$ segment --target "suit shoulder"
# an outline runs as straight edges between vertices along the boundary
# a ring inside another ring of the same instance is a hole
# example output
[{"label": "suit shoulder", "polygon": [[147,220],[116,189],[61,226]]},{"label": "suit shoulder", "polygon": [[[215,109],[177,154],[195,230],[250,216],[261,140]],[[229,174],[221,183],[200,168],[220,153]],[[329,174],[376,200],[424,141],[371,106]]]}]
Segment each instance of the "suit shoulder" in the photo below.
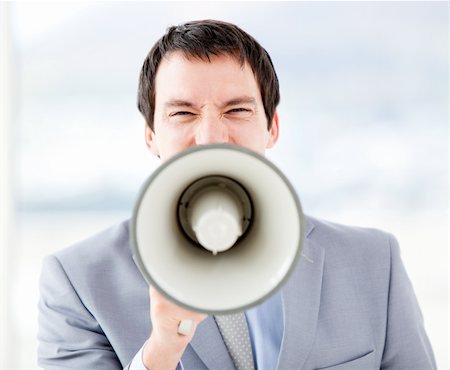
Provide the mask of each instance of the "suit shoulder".
[{"label": "suit shoulder", "polygon": [[69,265],[76,264],[91,265],[101,263],[105,263],[108,259],[115,258],[119,255],[131,255],[129,244],[129,219],[108,228],[83,240],[54,253],[54,256],[60,261],[62,265]]},{"label": "suit shoulder", "polygon": [[[129,242],[129,221],[124,221],[69,247],[65,248],[46,258],[43,264],[41,278],[43,285],[57,285],[56,289],[66,291],[71,289],[75,290],[85,306],[92,312],[97,312],[100,307],[111,302],[110,297],[114,296],[116,303],[125,297],[133,296],[138,288],[145,292],[145,283],[133,260]],[[62,277],[65,276],[66,282],[60,281],[48,282]],[[127,284],[133,281],[132,288]]]},{"label": "suit shoulder", "polygon": [[344,225],[315,218],[308,217],[308,221],[312,226],[309,237],[326,250],[326,254],[341,254],[342,256],[363,257],[364,259],[377,258],[390,259],[391,248],[392,244],[396,242],[395,237],[390,233],[374,228],[356,226]]},{"label": "suit shoulder", "polygon": [[312,232],[317,232],[321,233],[325,235],[332,235],[336,237],[341,236],[345,238],[351,237],[358,238],[381,239],[387,240],[385,239],[393,236],[389,233],[379,229],[367,227],[348,225],[341,224],[313,217],[307,216],[307,222],[312,224]]}]

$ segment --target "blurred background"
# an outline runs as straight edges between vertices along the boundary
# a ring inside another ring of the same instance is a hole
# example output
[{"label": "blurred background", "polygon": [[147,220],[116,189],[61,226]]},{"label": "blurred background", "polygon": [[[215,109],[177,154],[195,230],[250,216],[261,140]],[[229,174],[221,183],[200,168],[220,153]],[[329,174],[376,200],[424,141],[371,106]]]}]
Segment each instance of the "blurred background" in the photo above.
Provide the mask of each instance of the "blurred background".
[{"label": "blurred background", "polygon": [[144,138],[144,122],[135,105],[139,70],[147,52],[168,26],[193,19],[212,18],[234,22],[254,36],[271,54],[281,83],[281,135],[279,144],[267,154],[285,173],[296,187],[306,214],[340,223],[380,228],[395,234],[400,243],[403,259],[416,291],[440,369],[449,369],[448,306],[449,176],[448,133],[448,2],[102,2],[0,3],[0,124],[1,156],[0,160],[1,314],[0,369],[36,369],[38,280],[43,256],[76,242],[130,216],[140,185],[158,164],[146,149]]}]

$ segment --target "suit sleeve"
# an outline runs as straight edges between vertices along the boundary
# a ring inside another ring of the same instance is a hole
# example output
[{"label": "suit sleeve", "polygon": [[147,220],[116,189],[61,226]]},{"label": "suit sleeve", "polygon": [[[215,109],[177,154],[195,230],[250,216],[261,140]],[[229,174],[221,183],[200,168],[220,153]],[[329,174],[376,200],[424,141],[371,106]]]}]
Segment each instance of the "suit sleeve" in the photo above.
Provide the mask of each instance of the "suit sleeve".
[{"label": "suit sleeve", "polygon": [[394,237],[390,236],[389,238],[391,254],[390,279],[389,289],[387,326],[385,347],[382,360],[381,369],[410,370],[421,370],[436,369],[436,365],[432,349],[424,328],[423,318],[412,286],[400,257],[400,252],[398,244]]},{"label": "suit sleeve", "polygon": [[[130,363],[124,370],[147,370],[143,362],[142,355],[144,345],[145,347],[145,342],[144,344],[137,353]],[[177,365],[176,369],[173,370],[184,370],[184,368],[181,362],[181,360]]]},{"label": "suit sleeve", "polygon": [[40,281],[40,298],[38,306],[38,322],[39,326],[38,333],[38,366],[48,370],[78,369],[90,370],[121,370],[122,366],[106,336],[96,320],[84,305],[71,283],[60,262],[55,256],[49,256],[44,261]]}]

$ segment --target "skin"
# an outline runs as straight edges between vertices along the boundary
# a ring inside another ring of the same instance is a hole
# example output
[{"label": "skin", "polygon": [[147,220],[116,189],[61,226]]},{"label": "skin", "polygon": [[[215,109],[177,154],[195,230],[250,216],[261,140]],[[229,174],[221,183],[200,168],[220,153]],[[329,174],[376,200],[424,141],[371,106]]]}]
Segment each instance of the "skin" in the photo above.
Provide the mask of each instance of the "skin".
[{"label": "skin", "polygon": [[[154,132],[146,124],[145,135],[146,143],[151,152],[159,157],[164,161],[183,150],[196,145],[223,143],[240,145],[263,155],[266,149],[273,147],[277,141],[279,130],[278,116],[276,112],[269,130],[259,88],[250,66],[246,62],[242,67],[232,55],[213,56],[210,61],[193,58],[187,58],[179,51],[169,53],[162,61],[158,69],[155,80],[156,88],[154,122]],[[207,315],[185,310],[168,301],[154,288],[150,287],[150,312],[153,328],[151,335],[144,348],[143,355],[144,365],[150,370],[171,370],[175,369],[186,347],[194,335],[197,326]],[[181,335],[177,333],[179,322],[186,319],[194,321],[189,335]]]}]

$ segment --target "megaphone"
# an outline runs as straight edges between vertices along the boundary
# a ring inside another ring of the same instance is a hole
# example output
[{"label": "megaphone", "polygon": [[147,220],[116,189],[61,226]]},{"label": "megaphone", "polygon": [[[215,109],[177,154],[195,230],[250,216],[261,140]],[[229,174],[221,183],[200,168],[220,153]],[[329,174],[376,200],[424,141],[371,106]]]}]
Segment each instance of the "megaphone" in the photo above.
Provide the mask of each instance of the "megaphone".
[{"label": "megaphone", "polygon": [[172,157],[160,165],[143,185],[136,202],[131,223],[131,246],[134,260],[146,280],[173,302],[188,309],[209,314],[227,314],[245,310],[262,302],[280,288],[290,275],[301,254],[304,237],[304,218],[300,202],[292,186],[280,170],[271,162],[259,154],[239,146],[227,144],[212,144],[192,147]]}]

